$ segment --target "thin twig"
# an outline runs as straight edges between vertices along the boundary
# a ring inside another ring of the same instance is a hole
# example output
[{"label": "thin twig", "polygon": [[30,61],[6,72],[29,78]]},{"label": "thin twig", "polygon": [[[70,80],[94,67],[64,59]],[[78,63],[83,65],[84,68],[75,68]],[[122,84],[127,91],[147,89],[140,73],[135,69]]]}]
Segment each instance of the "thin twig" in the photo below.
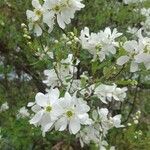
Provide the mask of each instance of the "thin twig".
[{"label": "thin twig", "polygon": [[135,105],[137,98],[138,90],[139,86],[137,85],[139,85],[141,76],[139,74],[138,80],[138,84],[136,85],[135,92],[133,100],[132,106],[127,117],[123,122],[123,123],[127,122],[131,115],[135,107]]}]

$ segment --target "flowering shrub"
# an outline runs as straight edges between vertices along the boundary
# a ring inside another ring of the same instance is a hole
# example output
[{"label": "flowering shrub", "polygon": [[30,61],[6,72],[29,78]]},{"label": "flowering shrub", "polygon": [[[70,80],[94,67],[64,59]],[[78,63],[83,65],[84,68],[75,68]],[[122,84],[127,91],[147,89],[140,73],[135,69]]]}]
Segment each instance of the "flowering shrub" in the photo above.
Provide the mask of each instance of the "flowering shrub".
[{"label": "flowering shrub", "polygon": [[[79,138],[82,147],[86,144],[93,142],[101,149],[105,149],[108,145],[105,140],[108,132],[112,127],[119,128],[125,127],[121,123],[121,114],[114,115],[110,112],[108,105],[113,104],[122,103],[126,98],[127,87],[119,88],[116,84],[115,77],[122,72],[117,73],[118,68],[128,68],[129,64],[131,68],[127,71],[134,72],[141,71],[146,69],[150,69],[150,38],[142,35],[143,29],[139,29],[135,38],[123,41],[121,38],[123,34],[118,32],[116,28],[112,30],[108,27],[103,30],[101,30],[97,33],[90,33],[89,28],[85,27],[81,32],[80,36],[73,32],[68,33],[64,30],[74,17],[75,12],[85,7],[81,0],[59,0],[55,1],[51,0],[45,0],[42,4],[37,0],[32,0],[32,4],[35,10],[27,10],[26,14],[29,21],[29,29],[34,31],[35,36],[42,36],[43,32],[51,33],[55,26],[63,32],[62,42],[63,50],[59,53],[65,53],[60,60],[58,52],[54,50],[50,52],[43,49],[43,53],[48,56],[48,58],[52,65],[50,70],[45,69],[44,73],[47,79],[42,82],[47,85],[46,94],[38,93],[35,98],[35,102],[29,103],[28,105],[34,113],[31,116],[30,124],[34,124],[36,126],[40,126],[44,137],[46,132],[50,132],[54,130],[62,131],[66,130],[72,134],[76,134],[76,138]],[[88,70],[82,71],[82,65],[85,61],[81,56],[84,51],[88,51],[87,55],[89,58],[89,66]],[[111,72],[109,66],[106,71],[105,68],[108,64],[114,67]],[[99,70],[103,70],[103,73],[94,77]],[[59,40],[55,38],[54,44],[59,45]],[[107,78],[107,72],[110,73]],[[97,100],[97,104],[93,103]],[[125,3],[129,3],[126,0]],[[93,72],[90,72],[91,68]],[[91,66],[96,64],[96,66]]]},{"label": "flowering shrub", "polygon": [[[17,120],[24,119],[29,120],[30,126],[38,130],[41,129],[43,138],[52,133],[61,132],[64,134],[70,134],[75,140],[79,141],[82,148],[94,143],[97,149],[102,150],[108,149],[113,150],[115,149],[115,142],[113,146],[107,140],[112,129],[122,131],[132,125],[128,120],[133,111],[133,107],[129,110],[126,106],[127,100],[133,98],[133,106],[136,98],[141,78],[146,80],[145,72],[149,72],[150,66],[150,49],[149,26],[150,14],[149,9],[143,8],[140,11],[141,15],[145,16],[145,22],[143,21],[140,28],[134,27],[128,27],[128,30],[125,32],[116,27],[110,27],[100,28],[98,32],[92,32],[90,27],[83,26],[78,29],[78,25],[70,29],[69,26],[75,17],[76,13],[80,13],[86,6],[82,0],[46,0],[42,1],[38,0],[32,0],[32,10],[27,10],[26,13],[28,22],[28,26],[23,23],[21,24],[24,34],[24,39],[27,41],[29,48],[34,49],[35,57],[39,59],[33,66],[42,61],[46,62],[44,66],[42,86],[35,96],[35,102],[33,99],[25,106],[21,107],[18,111],[16,116]],[[133,118],[133,124],[138,124],[141,113],[139,110]],[[1,105],[0,112],[8,111],[9,107],[7,102]],[[137,3],[138,1],[123,0],[124,5]],[[143,134],[140,131],[135,133],[137,138]],[[133,91],[135,92],[135,97],[132,93],[132,98],[129,93]],[[128,109],[124,114],[122,111],[123,109]],[[29,83],[32,78],[28,77]],[[34,77],[34,73],[30,74]],[[140,10],[134,10],[135,12]]]}]

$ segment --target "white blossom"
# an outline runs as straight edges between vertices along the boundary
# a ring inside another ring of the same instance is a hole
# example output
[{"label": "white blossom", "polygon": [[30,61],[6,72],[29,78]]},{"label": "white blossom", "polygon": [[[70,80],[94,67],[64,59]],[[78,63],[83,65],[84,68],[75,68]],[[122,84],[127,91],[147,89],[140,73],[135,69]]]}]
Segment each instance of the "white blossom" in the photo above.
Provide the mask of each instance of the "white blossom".
[{"label": "white blossom", "polygon": [[102,102],[107,104],[107,101],[109,101],[109,102],[113,100],[113,99],[117,101],[124,101],[124,100],[126,97],[126,93],[127,89],[126,87],[122,88],[118,88],[117,85],[113,84],[115,85],[106,85],[103,84],[99,85],[99,86],[95,88],[94,95],[98,97]]},{"label": "white blossom", "polygon": [[137,33],[138,29],[139,28],[133,27],[131,28],[129,25],[127,32],[134,35]]},{"label": "white blossom", "polygon": [[38,0],[32,0],[32,6],[36,9],[34,11],[28,10],[26,11],[27,19],[29,19],[29,30],[32,30],[34,27],[34,31],[38,37],[39,36],[42,34],[42,30],[38,23],[37,22],[38,20],[39,22],[43,14],[43,9],[41,5]]},{"label": "white blossom", "polygon": [[124,0],[122,1],[126,4],[130,4],[135,3],[144,2],[146,0]]},{"label": "white blossom", "polygon": [[30,116],[30,112],[29,114],[28,109],[25,108],[27,107],[23,107],[21,108],[20,108],[19,112],[18,110],[17,118],[22,118],[29,117]]},{"label": "white blossom", "polygon": [[43,133],[44,133],[50,130],[54,123],[57,119],[57,118],[62,112],[62,110],[59,104],[59,99],[60,93],[58,89],[56,87],[55,89],[51,89],[45,96],[43,93],[37,93],[37,94],[35,98],[35,104],[36,105],[32,106],[32,110],[36,113],[35,114],[32,119],[31,117],[30,124],[38,125],[42,125],[41,126]]},{"label": "white blossom", "polygon": [[131,61],[130,70],[130,72],[135,72],[139,70],[139,65],[140,63],[144,63],[144,64],[146,68],[146,69],[150,69],[150,50],[149,52],[150,44],[150,38],[146,37],[143,37],[141,32],[143,31],[141,29],[137,32],[138,42],[134,40],[130,41],[126,41],[123,45],[124,50],[126,51],[126,55],[124,55],[118,58],[117,60],[117,64],[122,66],[123,65],[130,61]]},{"label": "white blossom", "polygon": [[44,81],[42,82],[48,86],[54,87],[61,84],[60,83],[60,82],[54,69],[50,69],[52,70],[44,70],[44,75],[46,76],[46,80],[42,80]]},{"label": "white blossom", "polygon": [[66,24],[69,24],[74,17],[75,12],[81,10],[81,8],[84,8],[84,4],[81,3],[82,0],[45,0],[44,6],[48,9],[51,15],[52,16],[56,17],[58,25],[63,29],[65,28]]},{"label": "white blossom", "polygon": [[76,137],[79,138],[81,146],[82,147],[84,147],[85,144],[89,145],[92,140],[94,143],[99,143],[99,139],[100,135],[99,129],[98,131],[93,125],[90,126],[84,127],[77,135]]},{"label": "white blossom", "polygon": [[7,102],[6,102],[2,104],[0,108],[0,112],[1,112],[5,111],[9,109],[9,106]]},{"label": "white blossom", "polygon": [[80,60],[76,60],[75,64],[74,62],[73,55],[71,54],[69,54],[67,58],[62,60],[61,61],[60,63],[56,63],[54,64],[55,68],[56,69],[46,70],[45,69],[44,73],[47,77],[47,79],[42,82],[44,83],[48,86],[54,87],[56,86],[60,86],[61,82],[65,85],[69,85],[71,83],[67,83],[67,80],[71,81],[70,80],[77,71],[76,65],[78,65],[79,61]]},{"label": "white blossom", "polygon": [[116,54],[116,48],[118,45],[118,44],[115,40],[122,35],[122,33],[118,33],[116,28],[111,33],[111,29],[108,27],[103,31],[101,31],[97,33],[89,33],[89,28],[85,27],[81,32],[80,38],[81,44],[83,49],[87,49],[89,52],[89,53],[93,55],[93,59],[94,61],[97,57],[102,61],[106,59],[106,56],[108,56]]},{"label": "white blossom", "polygon": [[72,97],[68,92],[66,92],[64,98],[61,98],[59,102],[63,109],[63,115],[59,118],[55,124],[55,129],[61,131],[65,130],[67,127],[68,125],[69,132],[72,134],[76,134],[80,129],[82,124],[83,125],[91,124],[91,120],[89,119],[89,115],[87,113],[90,109],[90,107],[86,104],[87,103],[80,98],[77,98],[75,93]]},{"label": "white blossom", "polygon": [[92,141],[93,142],[99,146],[99,149],[105,149],[108,145],[108,143],[104,140],[109,130],[114,127],[119,128],[123,127],[125,126],[121,125],[121,116],[120,114],[113,117],[111,117],[107,108],[101,108],[100,110],[98,107],[96,111],[95,109],[92,113],[92,116],[93,120],[92,124],[83,128],[76,136],[78,138],[79,138],[81,146],[83,147],[85,143],[89,145]]},{"label": "white blossom", "polygon": [[119,128],[123,127],[125,126],[121,125],[121,116],[120,114],[113,117],[109,116],[109,112],[107,108],[103,108],[99,109],[98,107],[97,114],[98,112],[98,117],[96,121],[99,120],[101,124],[101,129],[104,136],[107,136],[105,135],[109,132],[107,131],[114,127]]}]

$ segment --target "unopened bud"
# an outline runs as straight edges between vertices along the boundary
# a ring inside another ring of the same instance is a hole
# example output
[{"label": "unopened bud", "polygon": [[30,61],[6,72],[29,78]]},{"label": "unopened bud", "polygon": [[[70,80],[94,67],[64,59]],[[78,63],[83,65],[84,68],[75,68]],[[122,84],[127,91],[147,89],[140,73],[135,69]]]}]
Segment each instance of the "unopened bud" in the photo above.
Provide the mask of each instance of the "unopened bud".
[{"label": "unopened bud", "polygon": [[26,24],[22,23],[21,26],[22,28],[26,28],[27,27]]},{"label": "unopened bud", "polygon": [[74,37],[74,33],[72,32],[70,32],[70,34],[73,38]]},{"label": "unopened bud", "polygon": [[31,45],[31,42],[26,43],[29,45]]},{"label": "unopened bud", "polygon": [[129,123],[126,125],[130,126],[133,124]]},{"label": "unopened bud", "polygon": [[26,34],[24,34],[23,37],[26,38],[29,36]]},{"label": "unopened bud", "polygon": [[73,43],[70,41],[69,41],[65,44],[70,45]]},{"label": "unopened bud", "polygon": [[56,44],[60,42],[57,40],[54,41],[55,45]]},{"label": "unopened bud", "polygon": [[134,120],[134,124],[138,124],[140,122],[138,120]]},{"label": "unopened bud", "polygon": [[31,39],[31,36],[27,36],[27,39]]},{"label": "unopened bud", "polygon": [[75,42],[79,42],[79,39],[76,37],[74,37],[74,40]]}]

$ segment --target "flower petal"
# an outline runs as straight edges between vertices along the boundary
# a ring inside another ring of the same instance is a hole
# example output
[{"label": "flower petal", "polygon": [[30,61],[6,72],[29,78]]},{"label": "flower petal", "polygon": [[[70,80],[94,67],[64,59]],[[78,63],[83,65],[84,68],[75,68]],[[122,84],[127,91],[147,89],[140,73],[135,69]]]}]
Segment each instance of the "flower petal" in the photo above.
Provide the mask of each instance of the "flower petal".
[{"label": "flower petal", "polygon": [[37,36],[41,36],[42,35],[42,31],[41,27],[37,24],[35,24],[34,31],[34,32]]},{"label": "flower petal", "polygon": [[121,65],[123,65],[129,61],[129,57],[126,55],[124,56],[122,56],[117,59],[117,65],[123,66]]},{"label": "flower petal", "polygon": [[40,111],[36,113],[33,118],[29,121],[31,123],[29,124],[34,124],[38,123],[41,119],[43,115],[43,111]]},{"label": "flower petal", "polygon": [[37,105],[41,106],[42,107],[46,106],[48,101],[48,97],[42,93],[37,93],[36,97],[35,98]]},{"label": "flower petal", "polygon": [[137,63],[133,61],[132,60],[130,68],[130,72],[134,72],[138,71],[138,63]]},{"label": "flower petal", "polygon": [[57,21],[59,26],[63,29],[65,28],[65,24],[62,18],[61,14],[58,14],[57,17]]},{"label": "flower petal", "polygon": [[58,98],[59,100],[60,93],[58,89],[59,88],[54,88],[56,89],[51,89],[48,94],[50,104],[51,103],[52,104],[56,102],[57,102]]},{"label": "flower petal", "polygon": [[72,120],[71,118],[69,125],[69,129],[70,133],[75,134],[79,131],[81,127],[80,123],[78,119],[73,118]]},{"label": "flower petal", "polygon": [[40,9],[41,7],[41,3],[40,5],[39,0],[32,0],[32,6],[37,9]]},{"label": "flower petal", "polygon": [[61,131],[65,130],[67,127],[67,118],[65,117],[63,117],[59,119],[55,124],[55,129]]}]

